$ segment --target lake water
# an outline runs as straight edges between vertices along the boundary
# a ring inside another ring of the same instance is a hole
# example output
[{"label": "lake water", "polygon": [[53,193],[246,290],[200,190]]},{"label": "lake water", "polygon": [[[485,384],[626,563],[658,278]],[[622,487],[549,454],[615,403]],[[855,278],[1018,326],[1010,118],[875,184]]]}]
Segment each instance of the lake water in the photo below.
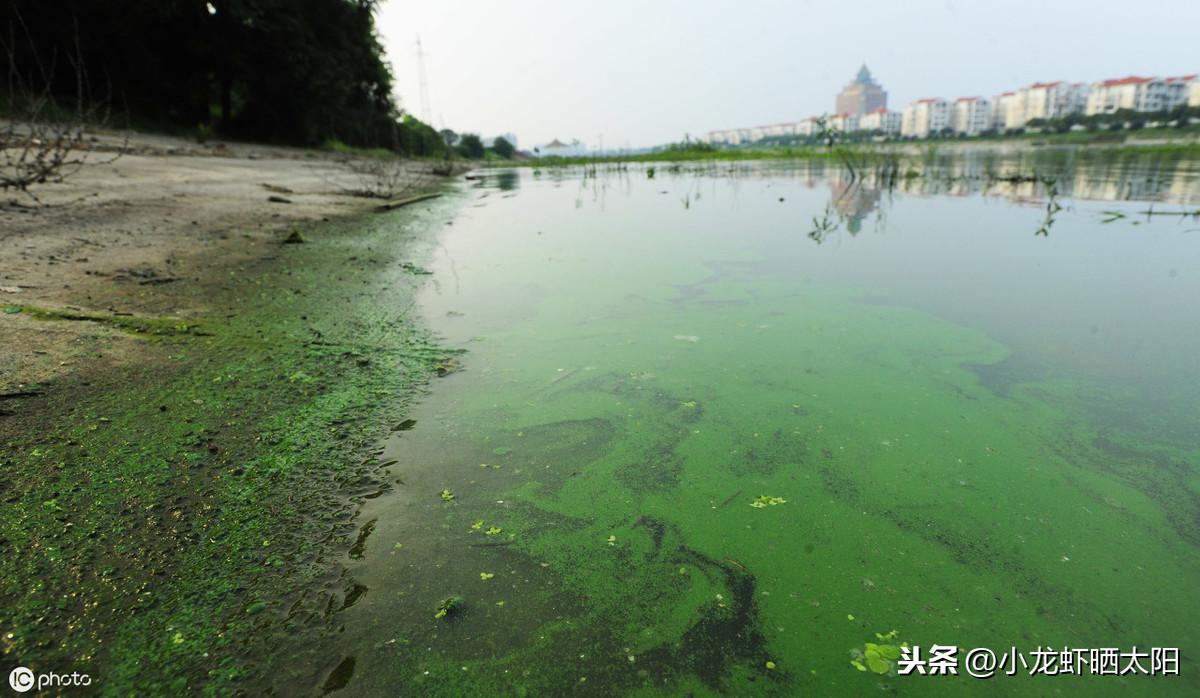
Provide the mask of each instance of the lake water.
[{"label": "lake water", "polygon": [[[367,503],[360,519],[371,534],[347,562],[358,600],[340,613],[344,630],[323,652],[342,667],[332,684],[353,695],[873,695],[1196,695],[1200,690],[1200,298],[1200,219],[1163,213],[1200,208],[1200,169],[1194,163],[1053,163],[1045,181],[995,181],[996,172],[1034,172],[1038,164],[970,161],[941,163],[885,187],[820,163],[656,166],[605,167],[488,172],[415,261],[432,272],[419,300],[428,324],[465,355],[411,415],[417,424],[388,441],[392,489]],[[1038,647],[1134,649],[1179,648],[1181,676],[1003,675],[986,680],[966,676],[965,653],[973,647],[1020,653],[1031,666]],[[889,658],[901,644],[959,646],[958,676],[898,676]],[[434,615],[449,596],[458,602],[445,618]]]}]

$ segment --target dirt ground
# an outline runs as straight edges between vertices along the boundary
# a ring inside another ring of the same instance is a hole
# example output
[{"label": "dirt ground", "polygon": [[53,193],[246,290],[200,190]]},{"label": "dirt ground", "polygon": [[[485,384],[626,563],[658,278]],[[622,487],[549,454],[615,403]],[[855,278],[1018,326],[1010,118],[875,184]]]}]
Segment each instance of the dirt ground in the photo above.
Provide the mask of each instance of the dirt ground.
[{"label": "dirt ground", "polygon": [[[166,136],[96,133],[88,165],[63,182],[37,185],[29,195],[13,191],[0,192],[0,307],[27,306],[80,313],[189,318],[204,313],[202,295],[165,292],[169,286],[199,283],[242,260],[260,257],[287,234],[292,224],[349,215],[381,204],[379,199],[352,195],[352,191],[369,185],[370,176],[356,172],[354,161],[340,154],[284,147],[229,143],[200,144]],[[0,313],[0,395],[22,392],[29,385],[47,382],[76,369],[79,357],[102,346],[110,363],[136,360],[139,343],[124,332],[89,322],[41,322],[27,313]],[[403,175],[414,190],[437,184],[429,164],[406,163]]]}]

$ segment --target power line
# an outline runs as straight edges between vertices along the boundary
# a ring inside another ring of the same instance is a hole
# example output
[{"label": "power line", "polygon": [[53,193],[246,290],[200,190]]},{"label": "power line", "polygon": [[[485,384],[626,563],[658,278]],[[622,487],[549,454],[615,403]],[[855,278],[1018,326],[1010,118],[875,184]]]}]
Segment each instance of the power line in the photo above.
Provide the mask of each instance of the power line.
[{"label": "power line", "polygon": [[425,65],[425,55],[419,35],[416,40],[416,53],[419,76],[419,93],[421,113],[421,120],[428,124],[432,124],[432,112],[427,80]]}]

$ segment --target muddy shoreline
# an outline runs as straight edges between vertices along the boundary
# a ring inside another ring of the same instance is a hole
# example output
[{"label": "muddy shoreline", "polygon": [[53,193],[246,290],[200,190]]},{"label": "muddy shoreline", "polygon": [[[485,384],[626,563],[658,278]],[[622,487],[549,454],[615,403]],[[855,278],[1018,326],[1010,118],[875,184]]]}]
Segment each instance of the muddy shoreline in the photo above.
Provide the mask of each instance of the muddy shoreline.
[{"label": "muddy shoreline", "polygon": [[372,212],[380,201],[347,195],[357,175],[328,155],[290,149],[240,145],[199,146],[163,138],[138,138],[124,156],[37,191],[41,207],[0,206],[0,477],[7,516],[0,525],[3,619],[0,646],[6,659],[38,671],[87,672],[96,693],[203,691],[256,693],[270,690],[275,661],[288,639],[335,628],[337,611],[353,603],[356,586],[339,568],[356,535],[354,516],[360,503],[393,485],[375,448],[450,355],[418,323],[411,312],[413,292],[421,282],[421,245],[459,205],[449,178],[426,178],[414,163],[415,191],[441,187],[448,195],[385,213]]}]

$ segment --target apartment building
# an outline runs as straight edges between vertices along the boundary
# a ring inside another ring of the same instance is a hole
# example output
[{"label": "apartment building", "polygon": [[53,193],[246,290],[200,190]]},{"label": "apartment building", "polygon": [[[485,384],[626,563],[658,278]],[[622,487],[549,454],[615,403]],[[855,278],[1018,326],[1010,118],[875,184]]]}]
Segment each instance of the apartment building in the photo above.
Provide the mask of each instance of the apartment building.
[{"label": "apartment building", "polygon": [[970,135],[977,135],[982,132],[991,129],[993,124],[990,100],[978,97],[961,97],[954,102],[952,128],[956,133]]},{"label": "apartment building", "polygon": [[1196,90],[1196,86],[1200,84],[1200,75],[1194,74],[1165,78],[1166,90],[1164,109],[1172,109],[1178,106],[1190,104],[1190,94]]},{"label": "apartment building", "polygon": [[850,133],[859,130],[859,115],[851,113],[842,113],[829,118],[828,124],[831,129],[845,133]]},{"label": "apartment building", "polygon": [[880,108],[863,115],[859,120],[859,129],[864,131],[879,132],[885,135],[892,136],[900,134],[902,116],[899,112],[889,111],[885,108]]},{"label": "apartment building", "polygon": [[1033,119],[1050,119],[1061,118],[1070,114],[1081,112],[1086,102],[1086,86],[1079,83],[1071,84],[1061,81],[1043,83],[1035,83],[1023,89],[1025,96],[1023,103],[1022,125]]},{"label": "apartment building", "polygon": [[1165,80],[1158,78],[1131,76],[1123,78],[1106,80],[1093,85],[1086,104],[1086,115],[1111,113],[1123,109],[1138,111],[1157,111],[1167,107],[1170,91]]},{"label": "apartment building", "polygon": [[940,98],[928,98],[915,101],[906,106],[903,113],[901,123],[901,135],[908,137],[926,137],[938,134],[947,129],[952,127],[953,117],[953,106],[945,100]]},{"label": "apartment building", "polygon": [[763,133],[765,137],[779,137],[796,135],[797,124],[793,122],[782,123],[774,124],[761,127]]},{"label": "apartment building", "polygon": [[999,132],[1005,132],[1008,128],[1009,114],[1015,109],[1018,98],[1015,91],[1008,91],[1000,94],[995,97],[992,102],[991,115],[991,128]]},{"label": "apartment building", "polygon": [[818,131],[817,117],[810,117],[800,122],[797,126],[797,135],[804,137],[810,137],[816,135]]}]

